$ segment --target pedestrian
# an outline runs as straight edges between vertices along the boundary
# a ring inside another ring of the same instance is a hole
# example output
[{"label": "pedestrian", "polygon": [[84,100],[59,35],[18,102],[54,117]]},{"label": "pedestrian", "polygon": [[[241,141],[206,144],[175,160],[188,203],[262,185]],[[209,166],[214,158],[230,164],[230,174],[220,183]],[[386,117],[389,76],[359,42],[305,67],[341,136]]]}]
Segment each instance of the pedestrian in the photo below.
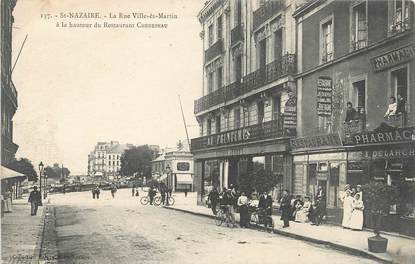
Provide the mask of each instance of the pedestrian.
[{"label": "pedestrian", "polygon": [[314,218],[314,224],[318,226],[319,225],[321,224],[324,217],[326,213],[326,202],[325,198],[317,198],[315,207]]},{"label": "pedestrian", "polygon": [[362,200],[361,199],[359,194],[356,194],[353,200],[352,206],[353,210],[350,219],[350,223],[349,227],[353,230],[362,230],[363,224],[363,215],[364,205]]},{"label": "pedestrian", "polygon": [[309,217],[312,206],[311,203],[309,195],[304,198],[305,199],[304,203],[301,207],[300,210],[298,210],[295,216],[295,222],[305,223],[306,222],[309,220]]},{"label": "pedestrian", "polygon": [[301,196],[299,195],[298,194],[294,200],[291,205],[292,215],[291,220],[295,220],[296,214],[297,214],[300,209],[301,211],[302,205],[303,207],[303,202],[301,200]]},{"label": "pedestrian", "polygon": [[31,205],[31,216],[35,216],[37,214],[38,206],[40,205],[41,201],[41,195],[37,188],[37,186],[34,186],[33,190],[30,194],[28,200],[28,201]]},{"label": "pedestrian", "polygon": [[188,192],[188,188],[186,187],[184,191],[185,199],[187,196]]},{"label": "pedestrian", "polygon": [[291,211],[290,202],[290,198],[288,192],[288,190],[284,190],[283,192],[283,196],[281,199],[280,204],[280,208],[282,212],[281,217],[281,221],[282,219],[284,223],[283,228],[289,227],[289,221],[291,216],[290,211]]},{"label": "pedestrian", "polygon": [[152,187],[150,187],[148,195],[149,195],[150,201],[150,205],[154,204],[153,203],[154,197],[156,194],[156,192],[154,188]]},{"label": "pedestrian", "polygon": [[239,208],[240,216],[240,226],[243,228],[248,228],[249,226],[249,222],[248,203],[248,198],[245,194],[245,192],[242,192],[238,199],[237,204]]},{"label": "pedestrian", "polygon": [[272,225],[273,224],[268,222],[273,220],[270,220],[272,213],[272,209],[273,201],[270,193],[266,193],[265,202],[265,210],[264,215],[265,217],[264,222],[264,226],[267,227],[269,223],[271,227]]},{"label": "pedestrian", "polygon": [[350,228],[350,221],[353,209],[353,197],[351,196],[351,192],[352,191],[348,190],[344,193],[346,194],[343,200],[343,215],[342,224],[343,228]]},{"label": "pedestrian", "polygon": [[92,193],[92,197],[94,200],[96,196],[95,189],[94,187],[91,191]]},{"label": "pedestrian", "polygon": [[135,194],[136,197],[140,196],[139,195],[139,189],[137,187]]},{"label": "pedestrian", "polygon": [[117,191],[117,189],[115,185],[113,184],[111,188],[111,194],[113,198],[115,198],[115,194]]},{"label": "pedestrian", "polygon": [[164,206],[166,199],[166,190],[165,186],[161,186],[160,190],[161,196],[161,202]]},{"label": "pedestrian", "polygon": [[357,185],[356,188],[356,194],[359,194],[359,199],[363,201],[363,196],[362,192],[361,185]]},{"label": "pedestrian", "polygon": [[216,187],[214,187],[210,192],[208,196],[208,201],[210,202],[211,208],[212,211],[215,216],[217,212],[216,208],[219,200],[219,192],[218,192]]},{"label": "pedestrian", "polygon": [[132,190],[132,195],[134,198],[135,192],[135,185],[133,185]]}]

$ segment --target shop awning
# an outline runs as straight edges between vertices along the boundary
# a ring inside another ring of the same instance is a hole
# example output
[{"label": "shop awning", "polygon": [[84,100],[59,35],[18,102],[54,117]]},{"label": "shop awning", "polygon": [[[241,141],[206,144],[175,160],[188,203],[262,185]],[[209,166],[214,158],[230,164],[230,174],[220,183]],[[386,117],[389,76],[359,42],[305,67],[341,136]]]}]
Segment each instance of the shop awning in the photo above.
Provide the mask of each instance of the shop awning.
[{"label": "shop awning", "polygon": [[176,174],[177,182],[179,184],[193,184],[192,175],[190,174]]},{"label": "shop awning", "polygon": [[22,178],[26,176],[25,175],[21,173],[7,168],[3,166],[1,166],[0,177],[1,180],[22,177]]}]

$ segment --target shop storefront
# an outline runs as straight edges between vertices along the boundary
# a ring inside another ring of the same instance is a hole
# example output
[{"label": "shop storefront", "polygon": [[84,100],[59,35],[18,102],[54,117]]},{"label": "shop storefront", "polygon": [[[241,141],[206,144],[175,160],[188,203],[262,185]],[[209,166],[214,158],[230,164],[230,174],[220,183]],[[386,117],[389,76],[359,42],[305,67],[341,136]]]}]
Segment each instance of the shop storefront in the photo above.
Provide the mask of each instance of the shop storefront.
[{"label": "shop storefront", "polygon": [[[415,195],[415,154],[415,127],[394,128],[383,124],[379,128],[372,131],[357,133],[352,136],[350,141],[345,143],[345,147],[348,153],[348,169],[347,178],[353,184],[365,184],[371,181],[381,181],[389,185],[393,185],[398,187],[400,197],[404,199],[402,203],[391,207],[389,214],[384,221],[384,225],[387,230],[398,232],[408,235],[415,236]],[[365,226],[369,227],[372,225],[367,217],[365,217]]]},{"label": "shop storefront", "polygon": [[[265,175],[272,178],[272,185],[270,189],[276,200],[284,188],[291,188],[292,157],[288,152],[289,142],[288,138],[272,139],[257,141],[254,140],[256,136],[249,127],[242,130],[240,138],[238,132],[232,132],[229,137],[227,132],[210,137],[198,138],[207,142],[198,142],[200,145],[192,144],[195,163],[195,189],[198,193],[198,202],[203,204],[211,190],[216,187],[219,191],[225,187],[228,188],[232,185],[237,186],[243,186],[254,181],[254,179]],[[251,187],[251,191],[262,191]],[[245,130],[245,137],[242,136]],[[232,137],[231,141],[227,140]]]}]

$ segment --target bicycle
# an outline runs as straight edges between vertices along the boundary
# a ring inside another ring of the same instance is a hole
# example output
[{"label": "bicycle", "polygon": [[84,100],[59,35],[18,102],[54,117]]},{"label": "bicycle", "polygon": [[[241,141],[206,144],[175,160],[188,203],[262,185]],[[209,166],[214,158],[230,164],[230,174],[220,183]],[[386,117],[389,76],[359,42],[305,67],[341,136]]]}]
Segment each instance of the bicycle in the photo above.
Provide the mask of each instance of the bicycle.
[{"label": "bicycle", "polygon": [[264,225],[265,230],[268,232],[273,232],[274,228],[274,222],[271,216],[266,214],[265,211],[265,209],[260,208],[256,208],[252,213],[250,219],[250,224],[252,223],[254,226],[258,228],[260,225]]},{"label": "bicycle", "polygon": [[219,209],[216,214],[215,217],[215,224],[218,226],[222,225],[224,222],[227,227],[232,227],[236,225],[232,222],[229,208],[225,205],[220,205]]},{"label": "bicycle", "polygon": [[[144,196],[140,199],[140,203],[143,205],[148,205],[150,202],[150,197],[148,196]],[[155,199],[153,197],[153,205],[157,205],[155,203]]]},{"label": "bicycle", "polygon": [[[156,196],[154,199],[153,203],[157,206],[160,206],[162,203],[162,197],[160,196]],[[169,206],[173,206],[175,202],[174,198],[170,196],[168,198],[168,202]],[[167,199],[167,198],[168,197],[164,198]],[[166,200],[165,203],[166,205]]]}]

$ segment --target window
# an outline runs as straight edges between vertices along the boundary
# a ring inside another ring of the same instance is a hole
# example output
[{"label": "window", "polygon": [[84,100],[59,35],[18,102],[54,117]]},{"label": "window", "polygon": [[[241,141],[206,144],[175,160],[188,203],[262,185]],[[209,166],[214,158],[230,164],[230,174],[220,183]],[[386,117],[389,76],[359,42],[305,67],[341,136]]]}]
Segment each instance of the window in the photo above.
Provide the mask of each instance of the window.
[{"label": "window", "polygon": [[258,111],[258,124],[263,123],[264,119],[264,102],[261,101],[257,103]]},{"label": "window", "polygon": [[393,33],[397,33],[402,32],[411,28],[411,20],[413,20],[413,8],[414,3],[409,0],[394,0],[390,2],[390,11],[391,9],[390,18],[390,32]]},{"label": "window", "polygon": [[241,0],[237,0],[236,3],[236,24],[239,25],[241,24],[242,20],[242,5]]},{"label": "window", "polygon": [[241,116],[240,109],[239,107],[234,109],[234,127],[235,129],[240,128],[241,124]]},{"label": "window", "polygon": [[329,19],[329,20],[321,24],[321,41],[320,39],[321,45],[321,62],[324,63],[332,60],[333,58],[333,34],[332,19]]},{"label": "window", "polygon": [[234,60],[234,67],[235,81],[238,83],[240,83],[242,78],[242,56],[237,56]]},{"label": "window", "polygon": [[266,39],[265,39],[259,42],[259,68],[261,69],[265,69],[266,61],[266,52],[267,50]]},{"label": "window", "polygon": [[397,113],[402,113],[406,112],[406,106],[407,106],[406,102],[408,102],[408,69],[406,67],[391,72],[392,79],[392,85],[393,89],[392,94],[396,99],[397,97]]},{"label": "window", "polygon": [[209,72],[211,73],[208,73],[208,94],[212,92],[213,92],[213,72]]},{"label": "window", "polygon": [[220,89],[222,87],[223,68],[221,67],[217,69],[217,89]]},{"label": "window", "polygon": [[275,60],[281,59],[283,51],[282,42],[283,44],[282,35],[282,29],[278,29],[274,34],[274,56]]},{"label": "window", "polygon": [[208,28],[208,46],[210,47],[213,43],[213,25],[210,25]]},{"label": "window", "polygon": [[281,98],[279,97],[274,97],[273,100],[273,120],[279,120],[281,116]]},{"label": "window", "polygon": [[223,25],[222,20],[222,16],[219,16],[217,20],[217,39],[221,39],[223,37],[222,35]]},{"label": "window", "polygon": [[221,116],[219,115],[215,117],[215,133],[220,133],[221,131]]},{"label": "window", "polygon": [[211,119],[207,119],[207,135],[210,135],[211,133]]},{"label": "window", "polygon": [[366,95],[365,80],[361,80],[363,81],[354,82],[353,85],[354,92],[355,96],[355,105],[357,108],[356,110],[360,111],[361,109],[365,110],[366,106]]},{"label": "window", "polygon": [[366,2],[364,2],[352,8],[352,18],[351,25],[352,29],[351,34],[352,32],[351,41],[351,48],[352,50],[356,50],[367,46],[367,30],[366,7]]}]

